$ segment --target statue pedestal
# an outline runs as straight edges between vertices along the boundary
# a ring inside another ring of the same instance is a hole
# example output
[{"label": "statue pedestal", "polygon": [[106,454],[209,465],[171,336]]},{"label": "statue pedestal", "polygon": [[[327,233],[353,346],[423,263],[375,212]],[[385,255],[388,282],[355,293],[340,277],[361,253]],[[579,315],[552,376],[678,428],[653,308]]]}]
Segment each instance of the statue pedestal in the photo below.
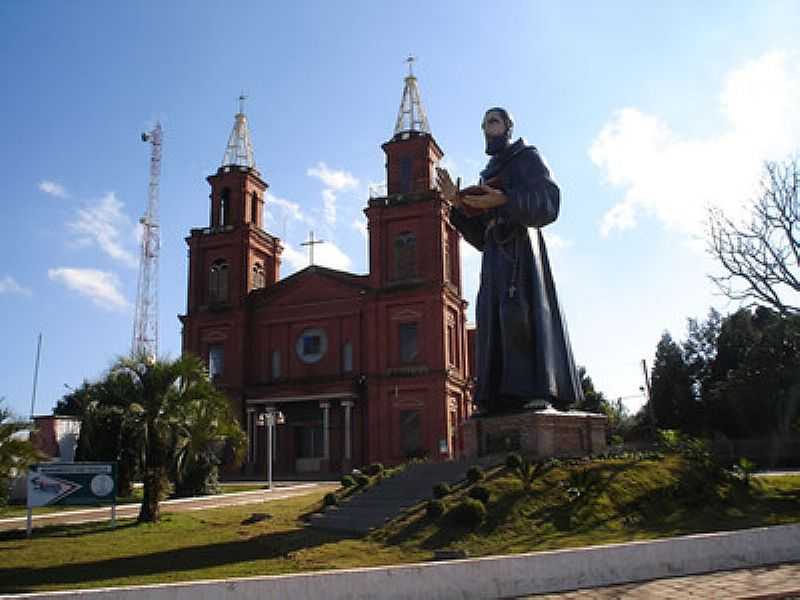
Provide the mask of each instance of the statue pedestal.
[{"label": "statue pedestal", "polygon": [[604,415],[574,411],[563,412],[548,408],[544,410],[533,410],[503,415],[472,418],[463,423],[464,455],[469,458],[516,452],[537,459],[562,456],[586,456],[606,452],[605,432],[608,418]]}]

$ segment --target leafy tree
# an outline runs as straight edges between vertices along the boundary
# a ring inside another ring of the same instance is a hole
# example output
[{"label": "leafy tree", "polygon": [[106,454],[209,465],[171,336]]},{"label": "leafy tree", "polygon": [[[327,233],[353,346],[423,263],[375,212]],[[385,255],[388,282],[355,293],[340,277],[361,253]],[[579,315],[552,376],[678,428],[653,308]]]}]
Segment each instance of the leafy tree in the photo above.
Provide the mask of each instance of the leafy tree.
[{"label": "leafy tree", "polygon": [[780,163],[766,162],[760,193],[753,203],[749,222],[739,224],[725,215],[721,209],[712,209],[709,213],[709,251],[722,268],[724,274],[711,277],[724,294],[732,300],[750,302],[749,306],[762,305],[770,307],[781,315],[798,314],[800,310],[800,199],[797,194],[800,187],[800,165],[796,159]]},{"label": "leafy tree", "polygon": [[583,401],[574,408],[587,412],[598,413],[603,413],[606,402],[603,393],[595,389],[592,379],[588,375],[585,366],[578,366],[578,375],[583,393]]},{"label": "leafy tree", "polygon": [[655,359],[651,375],[651,402],[657,426],[661,428],[674,429],[695,423],[697,407],[692,392],[692,388],[689,372],[689,368],[685,361],[682,349],[673,339],[668,332],[664,332],[657,346]]},{"label": "leafy tree", "polygon": [[[122,358],[112,367],[111,376],[120,375],[130,378],[134,400],[126,407],[126,414],[142,429],[144,448],[143,478],[144,482],[144,495],[139,515],[139,521],[158,521],[160,517],[159,501],[166,495],[168,476],[178,458],[182,464],[195,465],[202,464],[203,444],[192,444],[191,434],[199,435],[204,426],[204,441],[219,440],[224,434],[238,427],[223,396],[214,388],[202,363],[197,357],[185,355],[176,360],[152,360],[148,357]],[[244,436],[239,432],[232,443],[239,444]]]},{"label": "leafy tree", "polygon": [[31,424],[26,422],[13,419],[9,410],[3,406],[4,397],[0,397],[0,505],[5,504],[7,500],[9,480],[25,469],[41,457],[33,446],[25,432],[30,429]]}]

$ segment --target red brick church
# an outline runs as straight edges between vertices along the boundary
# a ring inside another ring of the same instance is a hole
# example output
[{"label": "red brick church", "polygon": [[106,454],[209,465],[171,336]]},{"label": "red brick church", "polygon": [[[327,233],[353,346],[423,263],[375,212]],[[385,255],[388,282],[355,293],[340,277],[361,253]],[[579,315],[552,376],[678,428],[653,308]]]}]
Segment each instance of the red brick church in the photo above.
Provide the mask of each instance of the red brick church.
[{"label": "red brick church", "polygon": [[459,235],[448,220],[448,209],[435,187],[435,167],[444,154],[430,132],[413,74],[408,75],[393,137],[381,146],[386,154],[386,195],[368,199],[369,274],[355,274],[312,265],[281,280],[281,241],[262,227],[267,183],[256,166],[245,114],[239,109],[221,168],[207,179],[210,185],[210,222],[204,227],[192,229],[188,238],[189,270],[187,312],[179,318],[183,325],[183,350],[203,356],[218,387],[229,396],[249,438],[245,471],[263,474],[266,461],[265,412],[281,412],[284,418],[275,428],[274,467],[278,475],[338,473],[370,462],[397,463],[412,457],[455,458],[462,451],[461,423],[471,413],[466,301],[462,298]]}]

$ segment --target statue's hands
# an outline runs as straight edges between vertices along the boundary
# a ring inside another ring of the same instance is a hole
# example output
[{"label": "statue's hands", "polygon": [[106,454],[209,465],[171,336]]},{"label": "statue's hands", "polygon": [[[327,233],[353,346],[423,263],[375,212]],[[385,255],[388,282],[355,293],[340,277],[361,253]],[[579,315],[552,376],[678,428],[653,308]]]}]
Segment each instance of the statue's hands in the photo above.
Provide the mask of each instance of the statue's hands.
[{"label": "statue's hands", "polygon": [[437,167],[437,184],[445,200],[450,203],[456,206],[460,206],[461,202],[459,197],[460,179],[459,177],[456,183],[454,184],[450,175],[446,169]]},{"label": "statue's hands", "polygon": [[507,203],[508,199],[502,191],[496,189],[486,185],[481,185],[480,188],[484,193],[479,195],[466,195],[461,198],[462,202],[471,208],[485,210],[501,206]]}]

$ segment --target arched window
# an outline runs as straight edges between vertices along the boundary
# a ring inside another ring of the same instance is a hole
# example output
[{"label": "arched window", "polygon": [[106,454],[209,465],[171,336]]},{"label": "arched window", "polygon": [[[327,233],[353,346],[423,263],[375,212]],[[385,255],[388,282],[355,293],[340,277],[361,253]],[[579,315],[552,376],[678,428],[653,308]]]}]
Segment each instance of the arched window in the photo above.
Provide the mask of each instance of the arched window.
[{"label": "arched window", "polygon": [[402,232],[395,238],[394,247],[395,279],[402,280],[415,277],[417,273],[416,264],[416,238],[414,234],[410,232]]},{"label": "arched window", "polygon": [[213,303],[216,302],[226,302],[228,299],[228,285],[229,267],[226,261],[221,259],[214,262],[210,268],[209,277],[209,301]]},{"label": "arched window", "polygon": [[265,274],[263,266],[260,262],[256,262],[252,268],[252,289],[260,289],[266,287],[266,283]]}]

